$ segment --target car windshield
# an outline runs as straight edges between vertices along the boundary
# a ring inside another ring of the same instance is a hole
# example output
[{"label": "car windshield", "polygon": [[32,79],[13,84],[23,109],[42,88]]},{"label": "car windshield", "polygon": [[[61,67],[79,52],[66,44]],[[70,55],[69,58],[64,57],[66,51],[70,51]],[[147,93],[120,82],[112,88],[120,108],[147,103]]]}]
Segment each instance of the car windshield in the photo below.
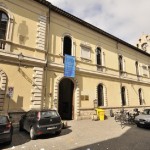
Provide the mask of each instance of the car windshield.
[{"label": "car windshield", "polygon": [[42,111],[41,114],[41,118],[53,117],[57,117],[58,115],[59,114],[55,111]]},{"label": "car windshield", "polygon": [[6,116],[0,116],[0,124],[4,124],[8,122],[8,120]]},{"label": "car windshield", "polygon": [[147,110],[144,110],[142,114],[146,115],[150,115],[150,110],[146,109]]}]

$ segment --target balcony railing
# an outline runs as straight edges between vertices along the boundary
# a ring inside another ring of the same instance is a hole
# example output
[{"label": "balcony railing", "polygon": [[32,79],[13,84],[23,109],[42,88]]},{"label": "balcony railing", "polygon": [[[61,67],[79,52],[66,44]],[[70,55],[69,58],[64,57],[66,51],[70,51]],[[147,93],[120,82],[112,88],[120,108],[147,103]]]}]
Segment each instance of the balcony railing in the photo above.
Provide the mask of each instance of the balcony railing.
[{"label": "balcony railing", "polygon": [[99,65],[97,63],[97,71],[105,72],[106,68],[105,66]]},{"label": "balcony railing", "polygon": [[3,50],[5,49],[6,41],[2,39],[0,39],[0,49],[4,49]]}]

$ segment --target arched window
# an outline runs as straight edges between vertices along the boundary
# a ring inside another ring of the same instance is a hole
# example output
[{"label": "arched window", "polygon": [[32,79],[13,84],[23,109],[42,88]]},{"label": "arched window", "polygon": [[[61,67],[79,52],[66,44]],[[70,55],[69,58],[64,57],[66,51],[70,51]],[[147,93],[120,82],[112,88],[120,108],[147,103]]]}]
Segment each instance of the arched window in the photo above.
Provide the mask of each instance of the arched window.
[{"label": "arched window", "polygon": [[96,53],[97,51],[96,55],[97,61],[97,65],[103,66],[102,65],[102,57],[101,50],[98,46],[97,48],[97,49]]},{"label": "arched window", "polygon": [[6,39],[7,29],[8,22],[9,18],[8,16],[4,11],[0,10],[0,39],[6,40],[4,39]]},{"label": "arched window", "polygon": [[122,87],[121,90],[121,96],[122,102],[122,106],[125,106],[127,104],[126,101],[126,91],[125,87]]},{"label": "arched window", "polygon": [[103,86],[104,85],[100,84],[98,86],[97,92],[98,90],[98,106],[104,106],[104,93]]},{"label": "arched window", "polygon": [[139,74],[139,65],[138,61],[135,62],[136,71],[137,77]]},{"label": "arched window", "polygon": [[143,95],[141,87],[138,91],[139,97],[139,104],[142,105],[143,105]]},{"label": "arched window", "polygon": [[123,59],[122,55],[119,55],[119,69],[121,75],[123,72]]},{"label": "arched window", "polygon": [[69,36],[65,36],[64,39],[63,43],[64,41],[63,46],[63,57],[65,54],[72,55],[72,41],[70,37]]}]

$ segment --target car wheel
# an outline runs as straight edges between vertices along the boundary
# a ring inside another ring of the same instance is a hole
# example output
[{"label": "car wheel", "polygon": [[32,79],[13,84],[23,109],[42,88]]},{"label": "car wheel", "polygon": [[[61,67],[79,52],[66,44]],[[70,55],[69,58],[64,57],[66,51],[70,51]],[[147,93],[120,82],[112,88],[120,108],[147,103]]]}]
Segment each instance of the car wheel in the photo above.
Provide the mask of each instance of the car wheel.
[{"label": "car wheel", "polygon": [[61,131],[61,130],[57,131],[56,130],[55,135],[60,135]]},{"label": "car wheel", "polygon": [[30,132],[30,136],[31,140],[35,140],[36,138],[35,131],[33,127],[31,127]]}]

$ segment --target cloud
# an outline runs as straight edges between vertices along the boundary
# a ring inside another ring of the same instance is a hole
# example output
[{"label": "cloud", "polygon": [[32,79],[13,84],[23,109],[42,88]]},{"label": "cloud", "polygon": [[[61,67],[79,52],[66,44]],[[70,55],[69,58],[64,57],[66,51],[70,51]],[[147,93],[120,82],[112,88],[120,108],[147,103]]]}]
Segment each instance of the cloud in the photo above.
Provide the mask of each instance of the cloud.
[{"label": "cloud", "polygon": [[148,34],[150,34],[150,21],[149,17],[150,11],[149,7],[150,5],[150,1],[148,0],[143,0],[145,1],[139,0],[87,0],[49,0],[52,4],[76,16],[105,31],[129,43],[133,45],[135,45],[137,41],[143,33]]}]

